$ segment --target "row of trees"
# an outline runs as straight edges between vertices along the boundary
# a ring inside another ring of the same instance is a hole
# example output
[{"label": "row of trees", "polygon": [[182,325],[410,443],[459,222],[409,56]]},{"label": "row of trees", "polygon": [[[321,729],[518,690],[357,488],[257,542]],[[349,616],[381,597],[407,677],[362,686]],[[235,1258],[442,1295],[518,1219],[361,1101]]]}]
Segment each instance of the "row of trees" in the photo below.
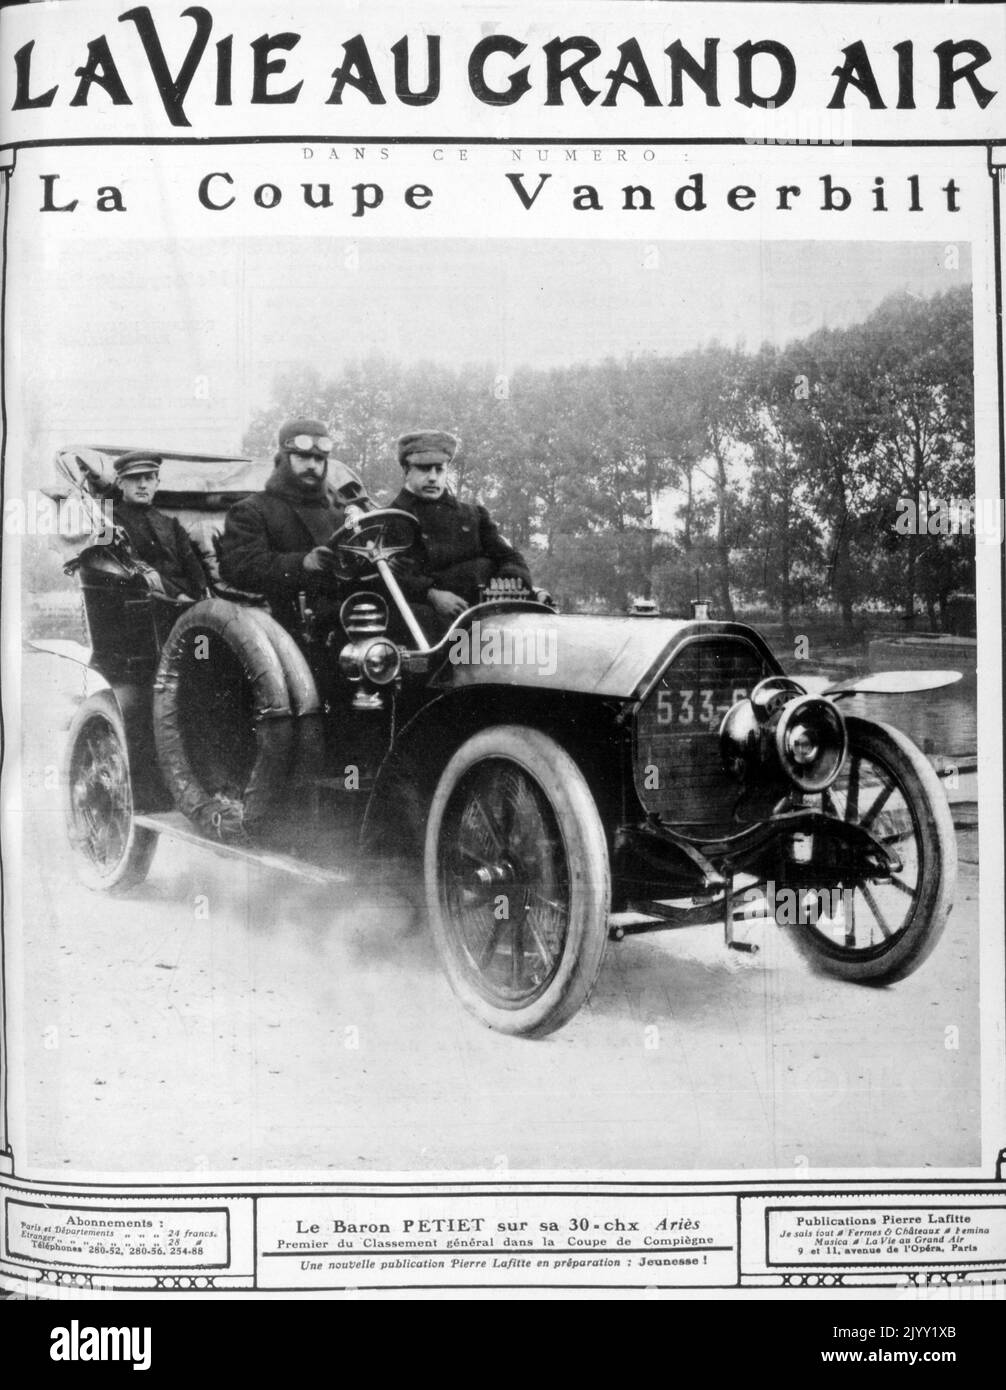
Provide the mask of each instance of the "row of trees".
[{"label": "row of trees", "polygon": [[862,323],[751,352],[715,345],[674,356],[649,355],[548,369],[525,366],[503,379],[486,363],[455,368],[374,358],[348,363],[331,379],[307,368],[276,381],[273,404],[252,422],[244,446],[256,453],[271,452],[282,417],[303,411],[331,422],[341,457],[359,470],[372,495],[386,502],[401,485],[393,441],[403,430],[425,424],[454,430],[463,441],[456,481],[460,494],[481,497],[514,542],[530,551],[537,576],[569,607],[598,604],[618,610],[634,595],[653,596],[668,610],[683,609],[696,593],[712,599],[718,616],[757,605],[771,609],[788,625],[796,609],[832,607],[850,633],[863,606],[923,608],[938,627],[951,591],[973,587],[973,546],[968,537],[896,531],[899,499],[970,497],[975,489],[971,300],[967,287],[924,300],[907,294],[891,297]]}]

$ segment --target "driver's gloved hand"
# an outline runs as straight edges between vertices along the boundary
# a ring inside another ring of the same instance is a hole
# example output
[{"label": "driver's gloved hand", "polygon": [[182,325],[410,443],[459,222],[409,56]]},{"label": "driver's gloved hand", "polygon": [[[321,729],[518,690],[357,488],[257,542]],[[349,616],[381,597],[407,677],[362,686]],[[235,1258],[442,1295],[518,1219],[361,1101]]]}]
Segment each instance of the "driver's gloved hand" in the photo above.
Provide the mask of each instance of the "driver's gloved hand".
[{"label": "driver's gloved hand", "polygon": [[305,572],[317,574],[335,572],[339,567],[339,559],[335,552],[327,546],[322,545],[314,548],[305,555],[302,564]]}]

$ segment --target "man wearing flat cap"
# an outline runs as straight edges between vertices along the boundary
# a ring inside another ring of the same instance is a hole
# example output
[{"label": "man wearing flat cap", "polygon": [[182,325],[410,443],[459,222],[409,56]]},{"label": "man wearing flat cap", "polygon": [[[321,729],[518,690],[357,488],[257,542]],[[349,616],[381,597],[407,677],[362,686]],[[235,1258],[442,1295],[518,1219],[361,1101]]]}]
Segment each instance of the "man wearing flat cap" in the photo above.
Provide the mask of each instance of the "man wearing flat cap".
[{"label": "man wearing flat cap", "polygon": [[155,570],[160,577],[166,594],[173,598],[184,597],[195,600],[207,593],[208,578],[196,551],[180,523],[153,505],[159,483],[162,460],[160,455],[146,451],[130,451],[114,459],[115,483],[113,493],[112,515],[114,523],[124,531],[137,558]]},{"label": "man wearing flat cap", "polygon": [[521,554],[502,537],[483,505],[460,502],[447,487],[447,471],[460,445],[456,437],[441,430],[415,430],[402,435],[398,441],[398,460],[404,471],[404,487],[390,505],[413,514],[421,525],[419,541],[405,557],[398,571],[398,582],[409,601],[430,607],[443,630],[478,599],[480,588],[494,578],[518,578],[532,588],[531,575]]},{"label": "man wearing flat cap", "polygon": [[328,485],[327,475],[333,443],[326,425],[315,419],[299,417],[286,421],[280,429],[274,470],[263,491],[237,502],[228,512],[219,550],[222,577],[237,588],[265,595],[276,619],[291,632],[297,632],[300,617],[298,597],[302,592],[308,605],[320,616],[336,611],[346,586],[337,574],[338,556],[325,544],[344,521],[344,509]]}]

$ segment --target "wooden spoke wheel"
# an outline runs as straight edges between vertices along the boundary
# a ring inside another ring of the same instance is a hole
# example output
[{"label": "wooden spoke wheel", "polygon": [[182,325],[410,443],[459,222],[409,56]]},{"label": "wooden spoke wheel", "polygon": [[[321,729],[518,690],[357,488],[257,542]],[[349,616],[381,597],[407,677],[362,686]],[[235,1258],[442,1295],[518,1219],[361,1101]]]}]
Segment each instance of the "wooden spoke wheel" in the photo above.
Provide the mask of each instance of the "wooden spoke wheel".
[{"label": "wooden spoke wheel", "polygon": [[127,744],[123,722],[114,698],[104,692],[85,700],[72,723],[68,737],[64,774],[67,830],[78,875],[89,887],[102,890],[125,890],[143,881],[148,872],[158,841],[155,833],[135,826]]},{"label": "wooden spoke wheel", "polygon": [[488,1026],[517,1035],[540,1036],[557,1029],[582,1006],[596,981],[605,949],[610,898],[610,878],[606,840],[593,796],[575,761],[554,740],[532,728],[501,726],[483,731],[464,744],[449,762],[432,801],[426,841],[427,900],[436,944],[450,982],[463,1003]]},{"label": "wooden spoke wheel", "polygon": [[866,983],[889,983],[907,976],[928,957],[944,929],[952,903],[956,877],[956,840],[945,793],[929,762],[906,736],[890,726],[848,717],[849,751],[837,781],[819,797],[823,812],[869,831],[897,863],[893,873],[869,878],[849,876],[818,890],[806,890],[793,941],[816,967],[843,978]]}]

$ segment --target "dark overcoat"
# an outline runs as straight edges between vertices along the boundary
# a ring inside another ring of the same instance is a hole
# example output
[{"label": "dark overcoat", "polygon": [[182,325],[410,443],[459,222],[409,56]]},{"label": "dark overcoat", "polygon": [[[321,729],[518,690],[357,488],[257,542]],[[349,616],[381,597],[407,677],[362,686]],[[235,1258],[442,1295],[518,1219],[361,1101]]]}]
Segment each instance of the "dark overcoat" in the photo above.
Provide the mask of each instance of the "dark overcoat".
[{"label": "dark overcoat", "polygon": [[297,595],[303,591],[308,606],[330,608],[346,589],[335,574],[306,572],[303,567],[304,557],[316,546],[326,544],[344,520],[344,509],[328,495],[312,503],[288,495],[278,480],[270,479],[265,491],[241,500],[229,509],[220,543],[220,565],[222,578],[234,587],[266,596],[276,620],[293,632],[299,623]]},{"label": "dark overcoat", "polygon": [[113,502],[113,522],[124,530],[136,557],[157,571],[169,596],[176,597],[181,593],[196,600],[206,591],[209,581],[201,561],[184,529],[176,518],[169,516],[153,505],[139,505],[117,497]]},{"label": "dark overcoat", "polygon": [[420,522],[421,532],[416,544],[395,567],[400,585],[408,599],[423,603],[430,588],[448,589],[474,604],[479,585],[494,577],[520,578],[531,588],[531,575],[523,556],[501,536],[485,507],[460,501],[450,492],[435,500],[423,498],[403,489],[391,504],[394,508],[410,512]]}]

